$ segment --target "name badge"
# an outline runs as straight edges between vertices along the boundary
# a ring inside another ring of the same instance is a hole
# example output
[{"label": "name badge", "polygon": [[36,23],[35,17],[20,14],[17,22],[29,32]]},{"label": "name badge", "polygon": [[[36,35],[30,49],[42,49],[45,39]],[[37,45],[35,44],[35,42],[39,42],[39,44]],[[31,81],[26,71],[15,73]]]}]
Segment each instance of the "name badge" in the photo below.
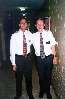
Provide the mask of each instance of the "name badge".
[{"label": "name badge", "polygon": [[49,41],[47,42],[46,43],[46,44],[50,44],[50,41]]}]

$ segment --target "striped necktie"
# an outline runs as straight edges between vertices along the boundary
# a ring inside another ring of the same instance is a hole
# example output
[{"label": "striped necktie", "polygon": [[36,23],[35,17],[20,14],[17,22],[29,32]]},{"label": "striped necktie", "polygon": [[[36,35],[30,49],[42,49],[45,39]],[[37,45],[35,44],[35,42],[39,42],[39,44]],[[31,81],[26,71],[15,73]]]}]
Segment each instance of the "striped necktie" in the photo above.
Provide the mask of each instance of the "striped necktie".
[{"label": "striped necktie", "polygon": [[23,56],[25,56],[26,58],[27,54],[27,47],[26,38],[23,32]]},{"label": "striped necktie", "polygon": [[45,58],[44,47],[43,42],[42,33],[40,33],[40,55],[43,60]]}]

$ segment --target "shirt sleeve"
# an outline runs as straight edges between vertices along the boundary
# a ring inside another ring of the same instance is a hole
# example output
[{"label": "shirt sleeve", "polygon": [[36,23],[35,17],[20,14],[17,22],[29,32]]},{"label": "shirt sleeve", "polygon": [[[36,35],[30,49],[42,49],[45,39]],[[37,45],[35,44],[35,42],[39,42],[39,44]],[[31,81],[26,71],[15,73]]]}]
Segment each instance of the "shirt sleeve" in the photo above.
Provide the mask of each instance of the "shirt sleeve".
[{"label": "shirt sleeve", "polygon": [[15,62],[15,46],[16,42],[15,44],[15,38],[14,33],[11,37],[10,42],[10,58],[12,65],[16,65]]},{"label": "shirt sleeve", "polygon": [[55,39],[51,31],[49,31],[49,35],[50,41],[51,46],[58,44],[58,43]]}]

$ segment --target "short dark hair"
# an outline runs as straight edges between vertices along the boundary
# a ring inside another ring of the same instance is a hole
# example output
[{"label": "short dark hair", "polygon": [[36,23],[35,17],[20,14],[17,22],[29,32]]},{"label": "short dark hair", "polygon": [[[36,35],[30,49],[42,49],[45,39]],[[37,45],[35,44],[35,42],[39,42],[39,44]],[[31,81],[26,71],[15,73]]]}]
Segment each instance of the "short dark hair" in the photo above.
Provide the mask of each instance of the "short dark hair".
[{"label": "short dark hair", "polygon": [[38,20],[42,20],[44,23],[44,18],[37,18],[35,23],[36,25]]},{"label": "short dark hair", "polygon": [[25,19],[28,24],[28,19],[25,17],[22,16],[18,18],[18,22],[19,24],[21,20],[24,19]]}]

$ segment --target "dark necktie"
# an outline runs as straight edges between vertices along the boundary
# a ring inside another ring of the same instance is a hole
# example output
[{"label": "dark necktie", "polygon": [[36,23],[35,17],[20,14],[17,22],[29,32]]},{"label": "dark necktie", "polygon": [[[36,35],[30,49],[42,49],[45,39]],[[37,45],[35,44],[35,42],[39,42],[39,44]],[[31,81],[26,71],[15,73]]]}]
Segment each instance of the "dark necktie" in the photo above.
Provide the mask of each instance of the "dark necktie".
[{"label": "dark necktie", "polygon": [[42,33],[40,33],[40,55],[43,60],[45,58],[44,47],[43,42]]},{"label": "dark necktie", "polygon": [[24,33],[23,34],[23,56],[25,56],[26,58],[27,54],[27,46],[26,39]]}]

